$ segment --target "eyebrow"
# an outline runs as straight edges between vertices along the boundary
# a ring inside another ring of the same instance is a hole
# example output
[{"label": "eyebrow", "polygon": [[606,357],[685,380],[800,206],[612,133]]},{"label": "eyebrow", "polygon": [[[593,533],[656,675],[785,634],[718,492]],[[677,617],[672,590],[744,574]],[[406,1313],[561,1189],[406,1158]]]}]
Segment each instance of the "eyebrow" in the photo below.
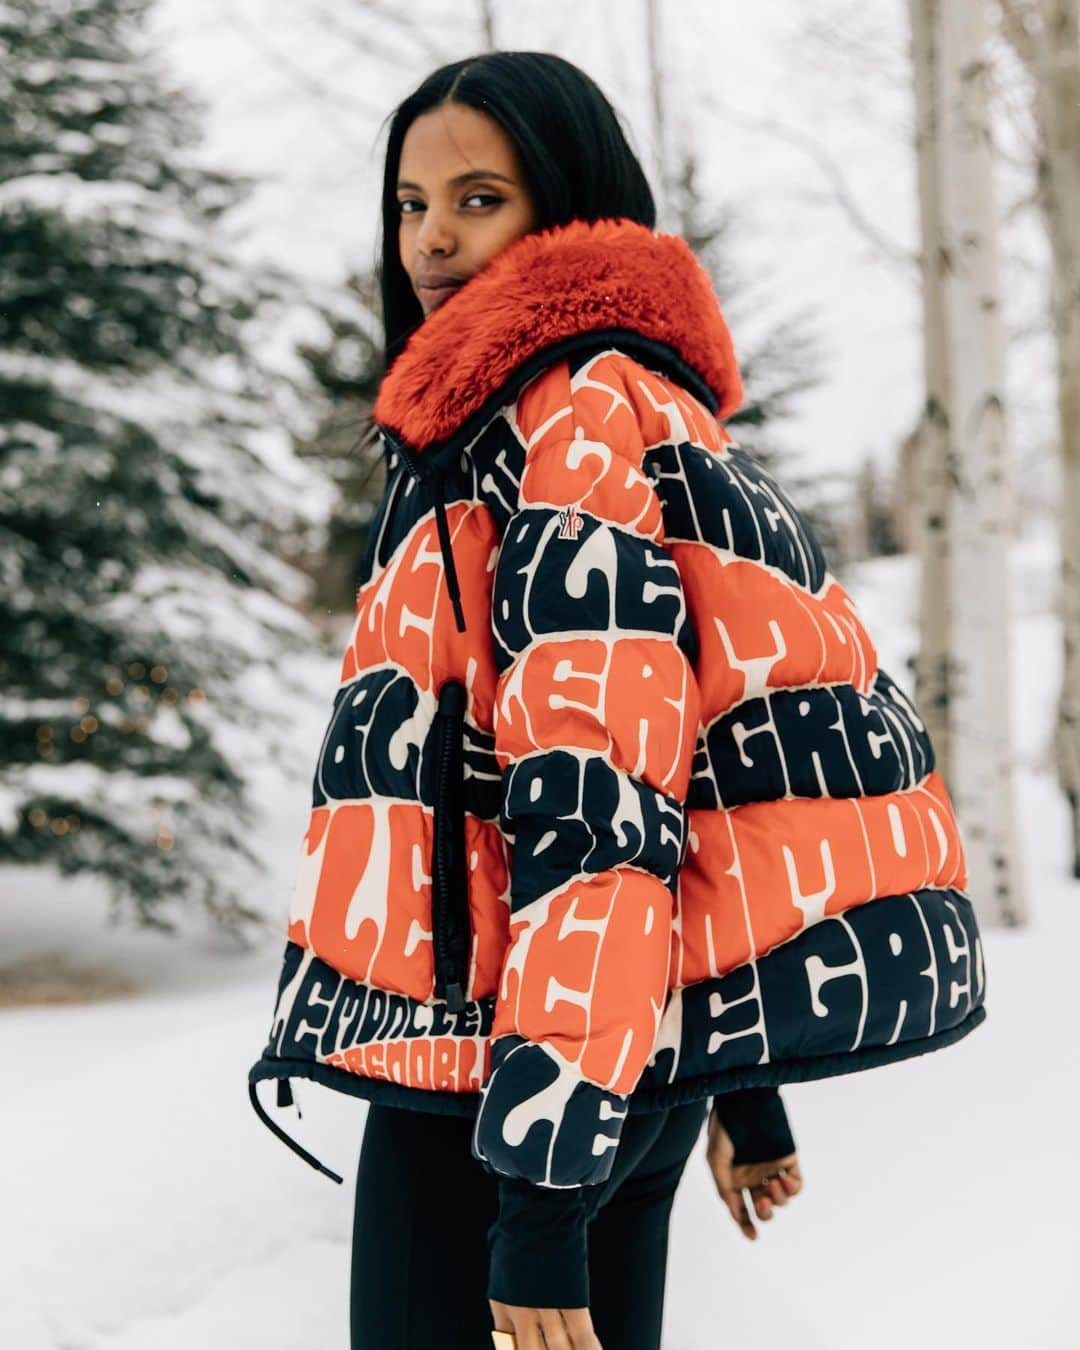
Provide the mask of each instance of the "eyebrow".
[{"label": "eyebrow", "polygon": [[[494,171],[475,169],[463,173],[450,180],[451,186],[459,186],[472,181],[483,179],[497,179],[515,186],[513,179]],[[423,190],[419,184],[407,180],[399,179],[397,183],[397,190],[410,189],[421,191]]]}]

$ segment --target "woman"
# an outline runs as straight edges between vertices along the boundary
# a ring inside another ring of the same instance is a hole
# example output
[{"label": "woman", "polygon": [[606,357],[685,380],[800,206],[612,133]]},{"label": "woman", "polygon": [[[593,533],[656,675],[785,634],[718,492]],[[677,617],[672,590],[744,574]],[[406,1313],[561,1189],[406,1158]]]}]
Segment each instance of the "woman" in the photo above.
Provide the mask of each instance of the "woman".
[{"label": "woman", "polygon": [[737,362],[711,283],[681,238],[656,233],[652,196],[608,101],[581,70],[547,53],[498,52],[438,69],[393,114],[384,178],[382,291],[388,365],[375,406],[388,475],[361,569],[355,622],[322,750],[269,1044],[250,1074],[251,1101],[269,1127],[316,1168],[341,1181],[271,1121],[256,1097],[260,1078],[278,1079],[278,1105],[290,1105],[289,1077],[307,1077],[370,1100],[357,1180],[352,1277],[353,1347],[477,1347],[485,1336],[526,1349],[653,1350],[660,1346],[669,1210],[688,1157],[708,1116],[708,1161],[722,1198],[747,1239],[773,1211],[799,1192],[802,1176],[777,1084],[863,1069],[951,1044],[983,1021],[984,970],[955,818],[918,713],[877,664],[873,643],[795,506],[723,426],[743,400]]}]

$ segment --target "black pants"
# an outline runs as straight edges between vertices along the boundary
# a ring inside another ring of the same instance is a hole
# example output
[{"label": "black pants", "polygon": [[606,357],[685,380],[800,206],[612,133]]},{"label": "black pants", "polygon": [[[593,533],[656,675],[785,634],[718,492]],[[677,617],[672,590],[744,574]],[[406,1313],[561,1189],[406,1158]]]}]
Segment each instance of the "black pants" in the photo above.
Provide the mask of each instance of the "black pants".
[{"label": "black pants", "polygon": [[[351,1271],[351,1350],[490,1350],[492,1321],[487,1295],[487,1230],[498,1214],[497,1180],[470,1155],[471,1120],[373,1104],[369,1105],[357,1176]],[[596,1187],[588,1235],[591,1317],[604,1350],[659,1350],[665,1292],[669,1217],[675,1191],[708,1112],[707,1098],[667,1110],[626,1116],[609,1179]]]}]

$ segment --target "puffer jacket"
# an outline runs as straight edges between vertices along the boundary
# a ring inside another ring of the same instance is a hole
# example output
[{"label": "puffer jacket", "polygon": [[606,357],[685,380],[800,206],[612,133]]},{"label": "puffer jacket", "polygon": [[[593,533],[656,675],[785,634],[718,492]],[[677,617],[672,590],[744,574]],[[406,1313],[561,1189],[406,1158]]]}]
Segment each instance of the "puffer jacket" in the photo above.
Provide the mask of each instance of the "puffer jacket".
[{"label": "puffer jacket", "polygon": [[423,321],[382,381],[375,406],[388,476],[362,565],[355,617],[317,766],[268,1045],[248,1074],[252,1104],[269,1127],[313,1165],[338,1179],[265,1113],[255,1086],[276,1078],[279,1105],[291,1104],[288,1079],[305,1078],[375,1101],[476,1115],[472,1151],[490,1173],[543,1188],[578,1187],[606,1179],[627,1112],[870,1068],[953,1044],[984,1020],[985,971],[956,818],[917,708],[881,667],[864,622],[795,504],[724,424],[744,399],[732,341],[708,276],[682,238],[616,219],[571,223],[517,238]]}]

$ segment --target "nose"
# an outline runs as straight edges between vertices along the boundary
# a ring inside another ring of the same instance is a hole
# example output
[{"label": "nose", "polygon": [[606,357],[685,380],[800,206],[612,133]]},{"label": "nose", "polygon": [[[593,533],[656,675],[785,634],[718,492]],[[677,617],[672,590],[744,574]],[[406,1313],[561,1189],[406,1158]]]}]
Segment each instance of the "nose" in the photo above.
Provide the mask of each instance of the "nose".
[{"label": "nose", "polygon": [[445,255],[453,252],[455,242],[453,234],[440,210],[429,205],[424,213],[424,217],[417,232],[416,243],[418,251],[426,256],[438,254]]}]

